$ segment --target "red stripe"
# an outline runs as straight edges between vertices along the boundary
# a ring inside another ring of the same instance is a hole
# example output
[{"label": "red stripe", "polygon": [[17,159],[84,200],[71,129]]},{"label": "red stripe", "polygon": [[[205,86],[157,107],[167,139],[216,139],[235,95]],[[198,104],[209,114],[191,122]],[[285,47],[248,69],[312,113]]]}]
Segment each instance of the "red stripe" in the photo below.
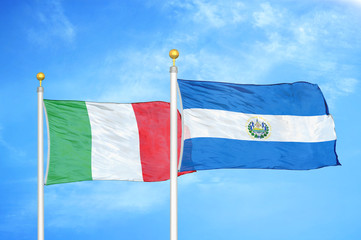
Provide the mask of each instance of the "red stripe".
[{"label": "red stripe", "polygon": [[[135,114],[138,126],[139,133],[140,151],[141,165],[142,163],[143,180],[146,182],[161,181],[168,180],[170,175],[170,104],[166,102],[149,102],[145,103],[134,103],[132,104]],[[181,139],[181,117],[178,111],[178,157],[180,153]]]}]

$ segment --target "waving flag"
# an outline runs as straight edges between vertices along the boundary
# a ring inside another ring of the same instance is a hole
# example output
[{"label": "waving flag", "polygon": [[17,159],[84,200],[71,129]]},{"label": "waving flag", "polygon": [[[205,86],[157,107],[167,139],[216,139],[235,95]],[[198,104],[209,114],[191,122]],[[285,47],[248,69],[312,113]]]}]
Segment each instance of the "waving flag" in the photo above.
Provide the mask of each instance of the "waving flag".
[{"label": "waving flag", "polygon": [[335,126],[322,93],[317,85],[304,82],[298,82],[290,84],[260,85],[246,85],[215,82],[178,80],[183,107],[184,141],[183,155],[180,170],[182,171],[227,168],[291,169],[296,170],[303,170],[319,168],[329,166],[340,165],[335,149],[336,139]]},{"label": "waving flag", "polygon": [[[49,154],[46,185],[61,183],[90,180],[117,180],[140,181],[161,181],[169,179],[169,138],[170,110],[169,103],[163,102],[156,102],[125,104],[84,102],[80,101],[68,101],[44,100],[49,128]],[[179,125],[178,132],[178,146],[180,146],[181,129]],[[180,123],[180,117],[178,113],[178,120]]]}]

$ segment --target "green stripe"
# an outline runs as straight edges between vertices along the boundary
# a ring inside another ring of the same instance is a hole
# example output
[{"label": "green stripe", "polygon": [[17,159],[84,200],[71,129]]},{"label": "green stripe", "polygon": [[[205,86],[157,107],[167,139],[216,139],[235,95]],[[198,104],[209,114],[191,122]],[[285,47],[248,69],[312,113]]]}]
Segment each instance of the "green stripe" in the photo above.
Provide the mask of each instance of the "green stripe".
[{"label": "green stripe", "polygon": [[91,167],[91,128],[87,108],[85,102],[79,101],[44,100],[44,102],[46,109],[49,128],[50,148],[50,154],[46,185],[79,181],[92,180]]}]

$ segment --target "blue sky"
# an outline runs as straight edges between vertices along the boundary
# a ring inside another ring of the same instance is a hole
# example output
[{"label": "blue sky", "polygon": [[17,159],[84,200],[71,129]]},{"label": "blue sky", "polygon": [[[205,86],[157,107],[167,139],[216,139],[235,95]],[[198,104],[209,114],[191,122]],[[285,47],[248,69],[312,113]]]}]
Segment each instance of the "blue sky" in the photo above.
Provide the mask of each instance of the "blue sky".
[{"label": "blue sky", "polygon": [[[193,0],[115,1],[33,1],[5,1],[0,2],[0,62],[2,79],[0,83],[0,215],[0,239],[36,239],[37,221],[37,122],[36,72],[43,71],[47,77],[43,83],[46,98],[120,102],[136,102],[158,100],[169,101],[169,67],[172,63],[167,52],[175,47],[181,52],[178,60],[179,78],[188,79],[267,84],[284,82],[307,81],[320,85],[335,121],[338,139],[337,150],[342,166],[309,171],[257,170],[219,170],[199,172],[179,178],[179,239],[250,239],[255,240],[322,239],[326,240],[361,239],[361,175],[361,152],[359,120],[361,116],[361,69],[361,0],[251,1],[224,0],[220,1]],[[97,181],[45,186],[45,239],[169,239],[169,182],[149,183]]]}]

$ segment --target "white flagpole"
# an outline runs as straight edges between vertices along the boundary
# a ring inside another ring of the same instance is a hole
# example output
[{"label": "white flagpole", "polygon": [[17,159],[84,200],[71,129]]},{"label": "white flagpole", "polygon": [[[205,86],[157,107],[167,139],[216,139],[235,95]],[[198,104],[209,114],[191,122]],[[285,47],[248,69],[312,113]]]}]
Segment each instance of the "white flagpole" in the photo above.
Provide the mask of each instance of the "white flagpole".
[{"label": "white flagpole", "polygon": [[38,240],[44,240],[44,177],[43,166],[44,160],[43,145],[44,141],[43,130],[43,94],[44,90],[41,84],[45,77],[44,73],[39,72],[36,77],[40,81],[40,85],[37,89],[38,101]]},{"label": "white flagpole", "polygon": [[177,189],[178,164],[177,151],[177,74],[178,70],[175,64],[175,59],[179,56],[179,52],[175,49],[173,49],[169,52],[169,56],[173,59],[173,66],[170,67],[170,80],[171,84],[170,99],[170,240],[178,240],[178,228]]}]

